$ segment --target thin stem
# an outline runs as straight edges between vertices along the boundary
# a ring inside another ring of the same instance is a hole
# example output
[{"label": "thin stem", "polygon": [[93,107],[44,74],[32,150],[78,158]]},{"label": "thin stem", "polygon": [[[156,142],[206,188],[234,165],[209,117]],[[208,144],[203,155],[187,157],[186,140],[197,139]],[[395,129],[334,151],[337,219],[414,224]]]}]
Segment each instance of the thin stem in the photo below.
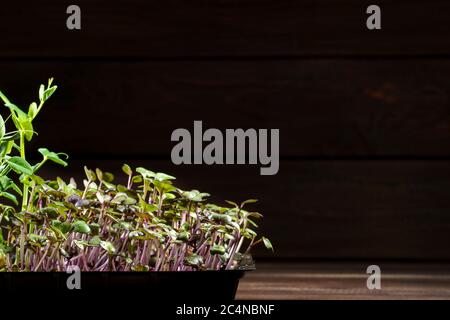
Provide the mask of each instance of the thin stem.
[{"label": "thin stem", "polygon": [[[24,182],[23,185],[23,189],[22,194],[23,192],[22,199],[22,211],[26,210],[26,208],[28,204],[28,191],[29,187],[27,182]],[[23,132],[20,132],[20,154],[21,158],[25,160],[26,159],[25,148],[25,137]]]}]

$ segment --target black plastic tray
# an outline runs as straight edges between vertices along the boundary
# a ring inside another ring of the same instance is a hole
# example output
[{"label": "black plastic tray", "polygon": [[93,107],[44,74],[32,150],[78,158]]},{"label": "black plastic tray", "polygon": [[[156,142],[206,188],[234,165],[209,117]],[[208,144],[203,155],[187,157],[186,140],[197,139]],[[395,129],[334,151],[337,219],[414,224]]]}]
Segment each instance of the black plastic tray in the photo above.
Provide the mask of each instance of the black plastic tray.
[{"label": "black plastic tray", "polygon": [[129,295],[145,293],[146,298],[154,298],[169,297],[173,299],[187,301],[191,300],[216,301],[231,300],[235,298],[240,278],[242,278],[247,270],[226,270],[222,271],[163,272],[81,272],[81,290],[68,290],[67,281],[71,274],[59,272],[34,272],[0,273],[0,291],[4,293],[8,292],[27,293],[25,292],[59,294],[83,294],[99,293],[111,295]]}]

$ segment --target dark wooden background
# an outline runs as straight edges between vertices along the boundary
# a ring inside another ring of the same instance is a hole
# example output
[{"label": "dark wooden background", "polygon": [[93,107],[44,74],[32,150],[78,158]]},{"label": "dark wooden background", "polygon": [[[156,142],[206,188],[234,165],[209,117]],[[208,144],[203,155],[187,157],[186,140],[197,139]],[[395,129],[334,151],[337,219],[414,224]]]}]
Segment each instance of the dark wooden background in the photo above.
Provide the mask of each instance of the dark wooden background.
[{"label": "dark wooden background", "polygon": [[[276,249],[274,255],[260,249],[255,255],[268,258],[450,260],[450,2],[443,0],[376,1],[382,8],[382,31],[370,31],[365,28],[366,7],[373,2],[352,0],[194,0],[190,1],[108,0],[76,1],[82,10],[82,31],[68,31],[65,26],[67,1],[45,0],[26,4],[19,1],[3,4],[0,13],[0,88],[18,104],[28,106],[37,93],[38,85],[52,75],[61,87],[41,115],[36,129],[40,133],[33,145],[70,153],[72,161],[68,171],[55,167],[48,168],[44,175],[80,176],[84,164],[117,172],[124,161],[177,175],[180,186],[210,191],[216,200],[259,198],[261,203],[254,207],[264,213],[263,232],[272,239]],[[204,127],[225,128],[279,128],[281,161],[278,176],[259,176],[258,166],[175,166],[170,163],[171,132],[178,127],[191,128],[194,120],[203,120]]]}]

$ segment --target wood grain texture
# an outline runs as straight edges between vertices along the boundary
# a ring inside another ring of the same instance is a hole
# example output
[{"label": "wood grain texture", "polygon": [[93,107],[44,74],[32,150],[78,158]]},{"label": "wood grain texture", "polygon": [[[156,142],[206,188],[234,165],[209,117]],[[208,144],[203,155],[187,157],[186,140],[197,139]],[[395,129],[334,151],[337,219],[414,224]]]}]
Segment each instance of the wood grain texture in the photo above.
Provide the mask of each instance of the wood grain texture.
[{"label": "wood grain texture", "polygon": [[[274,253],[259,248],[255,253],[256,257],[284,258],[353,259],[431,259],[450,260],[448,246],[450,239],[450,161],[283,161],[277,176],[260,176],[257,167],[237,166],[171,166],[168,161],[123,159],[134,166],[144,166],[152,170],[165,172],[176,176],[178,186],[184,189],[198,189],[212,194],[215,201],[231,200],[240,201],[250,198],[260,199],[259,203],[252,207],[265,215],[261,225],[261,233],[267,235],[273,242],[275,249]],[[92,168],[99,167],[120,175],[121,161],[86,160],[82,161],[72,161],[68,169],[49,167],[41,174],[45,177],[53,177],[57,175],[67,178],[73,175],[79,178],[83,173],[82,167],[85,163]]]},{"label": "wood grain texture", "polygon": [[149,62],[104,62],[98,61],[72,62],[0,62],[1,73],[0,88],[18,104],[27,106],[37,96],[37,84],[53,75],[61,88],[39,116],[36,128],[39,134],[35,141],[37,146],[43,143],[50,148],[91,157],[119,155],[168,155],[175,144],[170,141],[171,132],[177,128],[187,128],[192,131],[193,120],[203,120],[205,128],[280,128],[280,154],[289,157],[331,157],[335,156],[388,157],[450,156],[450,113],[449,102],[450,82],[446,75],[450,73],[450,61],[438,59],[428,60],[318,60]]},{"label": "wood grain texture", "polygon": [[76,3],[82,8],[82,31],[69,31],[66,27],[66,8],[73,2],[56,0],[45,0],[33,3],[11,2],[1,11],[0,28],[3,32],[0,47],[0,57],[82,57],[91,56],[114,57],[126,56],[151,58],[186,57],[284,56],[325,55],[407,55],[450,54],[448,23],[449,2],[444,0],[421,1],[417,0],[399,1],[380,0],[376,2],[382,9],[382,30],[375,32],[366,29],[366,8],[373,2],[352,0],[257,0],[197,0],[188,2],[180,0],[163,1],[145,0],[81,0]]},{"label": "wood grain texture", "polygon": [[257,265],[257,271],[249,272],[240,282],[236,298],[240,300],[362,300],[425,300],[429,299],[436,300],[450,300],[450,265],[423,264],[403,264],[379,263],[382,273],[381,290],[369,290],[366,286],[367,277],[366,270],[371,262],[335,263],[326,263],[261,263]]}]

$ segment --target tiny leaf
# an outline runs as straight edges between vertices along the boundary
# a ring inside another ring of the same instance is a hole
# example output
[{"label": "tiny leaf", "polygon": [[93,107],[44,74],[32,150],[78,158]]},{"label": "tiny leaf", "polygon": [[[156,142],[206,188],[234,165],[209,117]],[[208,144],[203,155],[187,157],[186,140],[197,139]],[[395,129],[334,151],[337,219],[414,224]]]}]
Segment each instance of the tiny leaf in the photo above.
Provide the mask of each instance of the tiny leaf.
[{"label": "tiny leaf", "polygon": [[132,170],[130,166],[126,164],[125,163],[122,167],[122,171],[127,175],[131,175],[132,174]]},{"label": "tiny leaf", "polygon": [[266,248],[273,251],[273,247],[271,241],[268,239],[264,237],[262,237],[263,242]]},{"label": "tiny leaf", "polygon": [[110,254],[114,254],[116,251],[115,247],[114,246],[111,242],[107,241],[101,241],[100,244],[100,246],[104,249]]},{"label": "tiny leaf", "polygon": [[80,219],[72,224],[73,231],[76,232],[85,234],[89,234],[91,231],[91,230],[88,224]]},{"label": "tiny leaf", "polygon": [[33,168],[26,160],[16,156],[8,159],[7,158],[7,162],[11,169],[15,171],[20,174],[32,175],[33,173]]}]

